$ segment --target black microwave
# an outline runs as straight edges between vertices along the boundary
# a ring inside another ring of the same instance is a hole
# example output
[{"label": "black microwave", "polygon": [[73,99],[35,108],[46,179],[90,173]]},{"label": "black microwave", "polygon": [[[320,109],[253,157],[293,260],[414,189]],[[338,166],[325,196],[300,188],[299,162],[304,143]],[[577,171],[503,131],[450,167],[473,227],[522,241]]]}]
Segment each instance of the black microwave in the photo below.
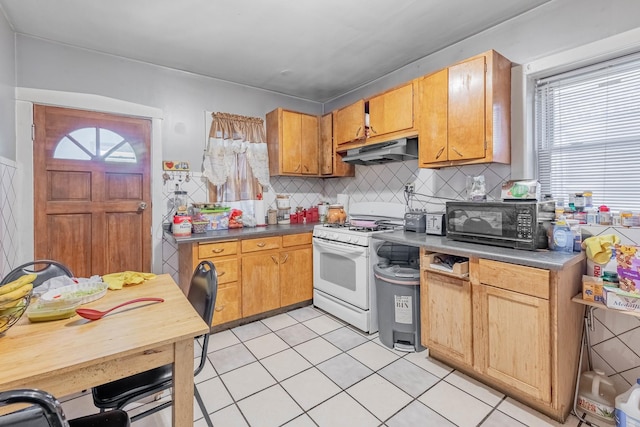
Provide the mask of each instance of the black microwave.
[{"label": "black microwave", "polygon": [[446,203],[446,213],[447,237],[455,240],[528,250],[545,249],[548,245],[547,231],[554,217],[555,207],[555,201],[514,201],[492,202],[453,201]]}]

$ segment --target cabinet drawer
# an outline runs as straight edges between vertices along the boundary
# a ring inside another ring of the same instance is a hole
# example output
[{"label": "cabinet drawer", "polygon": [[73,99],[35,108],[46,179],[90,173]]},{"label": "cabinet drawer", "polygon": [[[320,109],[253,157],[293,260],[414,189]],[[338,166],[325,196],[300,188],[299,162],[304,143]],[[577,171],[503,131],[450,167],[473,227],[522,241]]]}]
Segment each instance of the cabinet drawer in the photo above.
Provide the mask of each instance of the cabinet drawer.
[{"label": "cabinet drawer", "polygon": [[282,247],[287,247],[303,245],[307,245],[312,243],[312,233],[302,233],[300,234],[286,235],[282,236]]},{"label": "cabinet drawer", "polygon": [[225,256],[230,255],[237,254],[237,248],[238,246],[237,241],[233,241],[229,242],[224,242],[201,244],[198,247],[198,255],[199,259],[205,259],[220,256]]},{"label": "cabinet drawer", "polygon": [[238,281],[239,264],[238,259],[234,259],[219,261],[214,262],[218,276],[218,283],[221,284]]},{"label": "cabinet drawer", "polygon": [[241,297],[239,284],[236,282],[228,285],[220,286],[218,289],[212,324],[214,326],[242,318],[241,307]]},{"label": "cabinet drawer", "polygon": [[483,259],[479,259],[478,266],[478,276],[479,282],[485,284],[520,293],[545,299],[549,299],[549,271],[541,269],[489,260]]},{"label": "cabinet drawer", "polygon": [[281,240],[281,236],[273,236],[275,237],[270,237],[255,239],[242,240],[241,243],[242,251],[243,253],[274,249],[280,248],[282,239]]}]

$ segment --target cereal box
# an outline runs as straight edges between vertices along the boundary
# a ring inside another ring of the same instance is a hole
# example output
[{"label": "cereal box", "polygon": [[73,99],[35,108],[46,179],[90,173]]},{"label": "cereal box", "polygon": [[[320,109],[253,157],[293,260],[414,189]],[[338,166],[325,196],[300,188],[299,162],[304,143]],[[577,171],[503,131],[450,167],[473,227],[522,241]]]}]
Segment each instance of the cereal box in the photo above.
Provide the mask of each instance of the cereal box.
[{"label": "cereal box", "polygon": [[604,297],[603,293],[604,283],[602,278],[585,275],[583,275],[582,283],[583,295],[583,300],[588,301],[600,302],[604,303]]},{"label": "cereal box", "polygon": [[640,247],[632,245],[625,245],[615,244],[615,250],[620,290],[640,297]]}]

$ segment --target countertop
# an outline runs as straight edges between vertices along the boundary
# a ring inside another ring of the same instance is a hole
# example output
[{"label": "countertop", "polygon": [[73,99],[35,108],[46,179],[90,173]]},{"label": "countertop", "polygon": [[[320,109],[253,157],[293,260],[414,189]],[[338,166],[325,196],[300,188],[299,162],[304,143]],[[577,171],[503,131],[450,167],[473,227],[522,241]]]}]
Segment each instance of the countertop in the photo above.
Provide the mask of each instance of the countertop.
[{"label": "countertop", "polygon": [[244,227],[235,229],[208,231],[205,233],[193,234],[189,237],[176,237],[167,231],[164,234],[166,239],[174,242],[178,244],[188,244],[200,242],[212,242],[236,239],[246,239],[291,234],[303,233],[312,231],[314,226],[319,223],[309,223],[307,224],[271,225],[260,227]]},{"label": "countertop", "polygon": [[443,236],[437,236],[405,231],[395,231],[391,232],[375,234],[372,238],[417,247],[423,247],[430,251],[465,257],[475,257],[550,270],[561,270],[575,263],[580,262],[585,258],[584,252],[569,253],[545,250],[529,251],[512,249],[494,246],[456,241]]}]

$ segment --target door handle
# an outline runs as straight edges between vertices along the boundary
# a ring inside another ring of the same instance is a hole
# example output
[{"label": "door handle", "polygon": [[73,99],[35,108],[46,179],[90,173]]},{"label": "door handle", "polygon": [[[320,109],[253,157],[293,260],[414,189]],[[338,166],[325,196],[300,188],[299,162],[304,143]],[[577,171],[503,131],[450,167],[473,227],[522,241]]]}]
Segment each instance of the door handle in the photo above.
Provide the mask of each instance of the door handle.
[{"label": "door handle", "polygon": [[215,307],[215,311],[218,312],[222,311],[225,307],[225,305],[220,305],[222,306],[217,306]]},{"label": "door handle", "polygon": [[289,253],[285,254],[284,258],[281,262],[282,264],[286,263],[287,259],[288,261],[289,254],[287,254]]},{"label": "door handle", "polygon": [[223,271],[218,271],[218,277],[224,276],[223,275],[227,272]]},{"label": "door handle", "polygon": [[275,264],[279,264],[278,259],[274,256],[272,255],[271,257]]},{"label": "door handle", "polygon": [[373,134],[377,134],[377,133],[373,127],[374,126],[370,126],[370,130]]},{"label": "door handle", "polygon": [[224,251],[224,249],[222,248],[216,248],[211,250],[213,251],[211,252],[218,254]]},{"label": "door handle", "polygon": [[452,147],[452,150],[461,157],[463,157],[463,154],[458,151],[455,147]]},{"label": "door handle", "polygon": [[438,152],[436,156],[436,159],[440,159],[439,158],[442,154],[444,150],[444,145]]},{"label": "door handle", "polygon": [[138,206],[138,210],[141,211],[145,210],[147,207],[147,203],[145,202],[140,202]]},{"label": "door handle", "polygon": [[261,248],[265,246],[267,244],[263,242],[260,242],[255,245]]},{"label": "door handle", "polygon": [[362,128],[362,126],[360,126],[357,130],[355,135],[356,139],[359,135]]}]

